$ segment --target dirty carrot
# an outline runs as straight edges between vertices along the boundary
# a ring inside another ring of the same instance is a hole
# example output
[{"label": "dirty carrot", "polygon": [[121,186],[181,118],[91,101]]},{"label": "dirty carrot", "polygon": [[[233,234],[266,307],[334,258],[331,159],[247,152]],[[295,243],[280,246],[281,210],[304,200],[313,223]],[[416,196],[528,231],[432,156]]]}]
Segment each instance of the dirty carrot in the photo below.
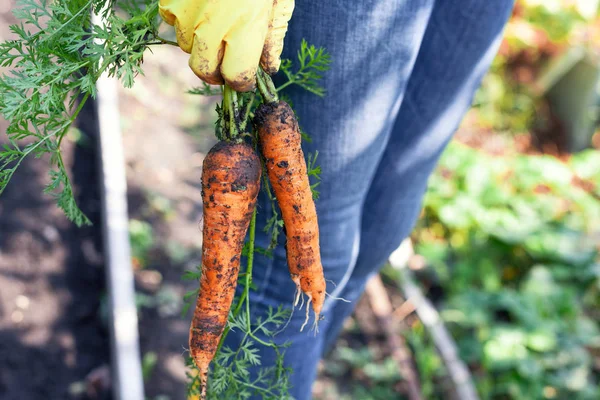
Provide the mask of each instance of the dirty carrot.
[{"label": "dirty carrot", "polygon": [[210,150],[204,161],[202,173],[203,223],[202,273],[200,281],[200,288],[190,330],[190,353],[199,371],[201,387],[201,399],[205,399],[209,365],[215,355],[221,337],[227,321],[229,311],[235,294],[240,264],[240,258],[247,230],[255,207],[260,185],[261,166],[259,157],[251,146],[244,143],[220,142]]},{"label": "dirty carrot", "polygon": [[295,115],[290,106],[282,100],[277,102],[268,102],[259,106],[256,112],[254,121],[258,132],[260,148],[265,160],[268,176],[282,213],[287,241],[286,246],[288,266],[291,277],[298,289],[297,303],[301,291],[307,295],[315,313],[315,327],[320,315],[324,300],[326,287],[320,255],[319,233],[316,210],[311,191],[306,164],[301,146],[301,135]]}]

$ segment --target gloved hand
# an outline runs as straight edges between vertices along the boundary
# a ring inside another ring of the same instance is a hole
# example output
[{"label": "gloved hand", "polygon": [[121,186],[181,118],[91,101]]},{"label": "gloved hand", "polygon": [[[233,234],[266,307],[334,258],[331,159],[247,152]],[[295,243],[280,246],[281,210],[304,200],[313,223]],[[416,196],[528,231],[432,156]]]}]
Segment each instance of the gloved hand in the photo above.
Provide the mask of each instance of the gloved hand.
[{"label": "gloved hand", "polygon": [[278,71],[285,33],[294,8],[294,0],[160,0],[159,11],[165,22],[175,26],[178,43],[182,50],[190,54],[189,65],[196,75],[209,84],[227,84],[237,91],[249,91],[255,87],[256,68],[260,64],[267,73],[272,74]]}]

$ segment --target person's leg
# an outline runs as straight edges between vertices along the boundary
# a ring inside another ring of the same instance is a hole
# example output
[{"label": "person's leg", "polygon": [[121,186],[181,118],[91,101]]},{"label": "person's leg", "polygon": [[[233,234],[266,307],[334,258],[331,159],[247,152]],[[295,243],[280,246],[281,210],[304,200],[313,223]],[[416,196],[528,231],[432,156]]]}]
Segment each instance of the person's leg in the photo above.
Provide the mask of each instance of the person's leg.
[{"label": "person's leg", "polygon": [[362,216],[360,249],[355,269],[349,283],[334,295],[348,299],[352,303],[334,302],[332,317],[323,325],[327,330],[326,349],[330,349],[337,337],[345,318],[349,316],[361,294],[370,275],[378,271],[391,253],[410,232],[418,216],[429,176],[436,164],[441,153],[470,106],[473,95],[494,57],[500,42],[503,29],[512,9],[512,0],[485,1],[481,0],[468,0],[457,2],[437,0],[412,73],[406,91],[391,137],[376,172],[364,205]]},{"label": "person's leg", "polygon": [[[313,139],[304,146],[305,153],[319,151],[318,164],[322,166],[320,197],[317,202],[322,260],[326,278],[342,288],[350,275],[358,253],[361,212],[367,191],[388,139],[431,12],[433,0],[371,0],[367,1],[335,0],[298,0],[286,41],[286,57],[294,60],[301,40],[305,39],[311,44],[325,47],[332,57],[331,70],[325,73],[323,81],[328,96],[320,98],[301,89],[287,91],[297,113],[301,127]],[[322,350],[323,334],[315,336],[307,330],[299,332],[305,317],[304,310],[295,312],[287,328],[275,338],[280,342],[292,342],[286,353],[286,366],[292,367],[292,394],[297,400],[310,399],[312,385]],[[259,289],[251,294],[252,309],[255,316],[263,315],[268,307],[291,306],[294,299],[295,288],[288,271],[283,236],[272,260],[257,254],[254,269],[254,282]],[[256,243],[265,248],[270,240],[261,230],[270,214],[270,206],[262,194],[260,203]],[[263,366],[272,366],[274,353],[260,346]],[[241,333],[231,332],[226,343],[235,347]],[[332,317],[326,309],[322,314],[325,321]],[[336,290],[332,284],[328,284],[328,291]]]}]

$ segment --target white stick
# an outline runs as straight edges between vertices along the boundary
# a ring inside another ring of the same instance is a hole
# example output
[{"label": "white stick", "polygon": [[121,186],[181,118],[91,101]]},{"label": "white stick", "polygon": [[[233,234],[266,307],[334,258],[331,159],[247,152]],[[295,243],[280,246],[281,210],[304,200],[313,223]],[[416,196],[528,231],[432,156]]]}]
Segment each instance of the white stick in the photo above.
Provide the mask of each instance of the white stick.
[{"label": "white stick", "polygon": [[[145,400],[140,356],[137,312],[135,301],[134,281],[128,230],[127,191],[125,166],[120,124],[116,81],[103,76],[97,81],[97,107],[100,137],[102,184],[102,212],[107,281],[111,314],[111,336],[113,387],[113,394],[116,400]],[[93,23],[104,26],[105,22],[98,16],[93,14]]]}]

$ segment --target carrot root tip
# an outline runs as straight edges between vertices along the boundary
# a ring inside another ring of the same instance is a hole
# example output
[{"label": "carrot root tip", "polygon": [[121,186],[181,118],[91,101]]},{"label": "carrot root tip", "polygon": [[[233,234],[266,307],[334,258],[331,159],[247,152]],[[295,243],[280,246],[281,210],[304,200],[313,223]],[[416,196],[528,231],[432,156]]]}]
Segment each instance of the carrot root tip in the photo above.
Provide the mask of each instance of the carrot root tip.
[{"label": "carrot root tip", "polygon": [[342,301],[347,303],[351,303],[351,301],[343,298],[341,297],[334,297],[330,294],[326,292],[325,291],[326,296],[332,298],[330,299]]},{"label": "carrot root tip", "polygon": [[208,368],[199,368],[200,393],[200,400],[205,400],[207,396],[208,376]]},{"label": "carrot root tip", "polygon": [[308,323],[310,318],[310,307],[309,307],[312,300],[311,296],[309,295],[308,294],[309,299],[307,303],[306,312],[306,317],[304,322],[300,329],[300,332],[302,332],[305,327]]},{"label": "carrot root tip", "polygon": [[325,281],[330,283],[335,287],[337,287],[337,285],[334,281],[329,279],[325,279]]},{"label": "carrot root tip", "polygon": [[[296,290],[294,303],[294,307],[296,307],[297,306],[300,299],[302,292],[299,283],[296,283]],[[302,296],[302,300],[303,302],[303,298]],[[302,305],[300,308],[301,309]]]},{"label": "carrot root tip", "polygon": [[300,311],[304,305],[305,301],[305,298],[303,293],[302,292],[301,299],[302,299],[301,302],[299,309]]},{"label": "carrot root tip", "polygon": [[318,315],[315,314],[315,320],[311,329],[314,333],[315,338],[319,332],[318,326],[318,322],[319,320]]}]

